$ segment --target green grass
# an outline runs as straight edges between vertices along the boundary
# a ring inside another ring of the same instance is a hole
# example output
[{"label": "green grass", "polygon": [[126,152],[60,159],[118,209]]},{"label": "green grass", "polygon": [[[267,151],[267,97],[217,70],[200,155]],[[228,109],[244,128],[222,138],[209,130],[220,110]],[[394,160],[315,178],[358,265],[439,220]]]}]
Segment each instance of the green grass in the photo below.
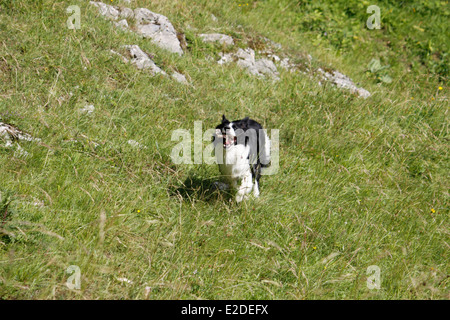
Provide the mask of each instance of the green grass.
[{"label": "green grass", "polygon": [[[0,1],[0,120],[17,125],[43,141],[19,143],[30,155],[22,158],[10,148],[0,148],[0,299],[424,299],[449,299],[449,207],[448,56],[448,40],[443,33],[449,13],[447,1],[413,1],[403,7],[395,1],[335,1],[331,2],[255,1],[239,8],[239,1],[135,1],[134,7],[144,7],[167,16],[179,31],[186,33],[190,49],[181,57],[168,53],[132,33],[121,32],[84,1]],[[203,121],[203,129],[216,127],[224,112],[231,120],[251,116],[267,128],[280,129],[280,168],[276,175],[262,177],[261,197],[238,204],[229,201],[230,195],[210,190],[211,183],[220,175],[216,165],[174,165],[171,159],[173,129],[189,129],[193,135],[194,121]],[[249,40],[265,36],[283,45],[283,50],[298,58],[310,52],[315,65],[339,69],[373,94],[365,100],[325,83],[324,87],[302,74],[281,71],[281,81],[275,83],[251,77],[234,65],[220,66],[210,60],[217,57],[221,47],[201,43],[195,35],[206,31],[232,34],[243,48]],[[137,44],[152,55],[164,70],[178,70],[186,75],[193,86],[184,86],[172,80],[136,70],[108,52],[126,44]],[[382,30],[368,30],[365,26],[367,5],[378,4],[381,8]],[[366,70],[373,57],[381,60],[393,82],[386,85]],[[81,7],[81,29],[76,31],[65,28],[67,6],[76,4]],[[366,285],[368,266],[378,265],[381,272],[381,290],[369,290]],[[81,290],[71,290],[66,287],[69,265],[77,265],[81,271]],[[95,105],[92,117],[77,111],[87,104]],[[132,138],[148,148],[137,150],[126,143]],[[128,278],[133,284],[122,283],[117,278]]]}]

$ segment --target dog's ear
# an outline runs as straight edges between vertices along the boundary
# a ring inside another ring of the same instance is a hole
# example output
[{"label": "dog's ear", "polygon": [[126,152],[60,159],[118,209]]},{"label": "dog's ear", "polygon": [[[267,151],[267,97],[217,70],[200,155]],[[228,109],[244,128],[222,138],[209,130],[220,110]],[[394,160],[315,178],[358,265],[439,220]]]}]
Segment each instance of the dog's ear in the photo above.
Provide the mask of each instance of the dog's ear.
[{"label": "dog's ear", "polygon": [[229,122],[226,118],[224,114],[222,117],[222,123],[227,122]]}]

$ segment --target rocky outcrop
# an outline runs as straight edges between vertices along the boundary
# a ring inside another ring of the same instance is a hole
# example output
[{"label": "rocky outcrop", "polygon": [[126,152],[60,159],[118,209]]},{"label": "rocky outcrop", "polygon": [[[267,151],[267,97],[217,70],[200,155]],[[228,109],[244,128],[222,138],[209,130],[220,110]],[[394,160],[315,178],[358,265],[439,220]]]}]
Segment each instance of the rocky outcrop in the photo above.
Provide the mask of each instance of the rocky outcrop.
[{"label": "rocky outcrop", "polygon": [[183,74],[177,72],[173,72],[171,76],[173,79],[180,83],[185,84],[189,84],[189,83],[186,78]]},{"label": "rocky outcrop", "polygon": [[234,45],[234,42],[232,37],[224,34],[216,33],[213,33],[209,34],[201,34],[197,35],[202,39],[203,42],[217,42],[223,45],[227,45],[231,46]]},{"label": "rocky outcrop", "polygon": [[120,15],[120,8],[115,6],[108,5],[102,2],[90,1],[90,4],[95,6],[99,8],[99,13],[105,17],[112,20],[117,20]]},{"label": "rocky outcrop", "polygon": [[[126,48],[129,54],[130,59],[115,51],[111,50],[112,54],[119,56],[124,63],[130,63],[134,65],[137,69],[142,70],[148,70],[153,75],[160,74],[164,76],[169,76],[166,72],[156,65],[156,64],[147,53],[146,53],[137,45],[127,45],[123,47]],[[180,83],[185,84],[189,84],[189,83],[184,75],[178,72],[173,72],[171,75],[172,79],[173,79]]]},{"label": "rocky outcrop", "polygon": [[135,45],[128,45],[124,47],[128,50],[131,57],[131,63],[141,70],[144,69],[148,69],[153,75],[157,74],[161,74],[166,75],[166,72],[165,72],[155,64],[153,60],[144,52],[141,50],[139,46]]},{"label": "rocky outcrop", "polygon": [[159,46],[172,52],[182,55],[183,51],[175,29],[167,17],[153,12],[145,8],[139,8],[134,10],[134,15],[136,22],[137,33],[141,34],[144,38],[149,38]]},{"label": "rocky outcrop", "polygon": [[370,96],[370,92],[362,88],[357,87],[351,79],[338,71],[334,70],[330,72],[326,72],[320,68],[317,70],[324,80],[328,81],[334,84],[339,88],[347,89],[352,93],[358,94],[360,97],[366,98]]},{"label": "rocky outcrop", "polygon": [[255,53],[253,49],[249,48],[245,49],[239,48],[236,53],[221,54],[221,59],[217,62],[220,64],[225,64],[230,62],[235,61],[237,65],[247,70],[250,74],[261,77],[269,77],[275,80],[279,80],[279,74],[277,68],[274,63],[270,60],[264,58],[259,60],[255,59]]},{"label": "rocky outcrop", "polygon": [[[281,44],[275,42],[265,37],[260,37],[255,42],[265,47],[257,53],[263,57],[256,60],[253,39],[249,44],[252,48],[239,48],[236,52],[228,53],[220,53],[220,58],[217,62],[222,65],[234,62],[249,73],[258,77],[279,80],[280,76],[277,66],[290,72],[299,72],[306,74],[315,79],[319,78],[319,84],[323,81],[329,82],[339,88],[345,89],[364,98],[370,97],[370,92],[355,85],[349,77],[336,70],[330,71],[311,67],[312,56],[308,55],[309,62],[297,64],[292,62],[292,58],[289,54],[283,53]],[[115,26],[124,30],[131,30],[147,38],[160,47],[177,54],[183,55],[182,45],[179,39],[183,38],[175,29],[167,17],[144,8],[133,9],[115,6],[96,1],[89,2],[98,8],[101,15],[113,21]],[[130,62],[140,69],[150,70],[154,74],[161,74],[166,75],[168,74],[155,64],[149,56],[136,45],[127,47],[131,56],[131,60],[113,51],[111,52],[119,55],[124,62]],[[197,34],[205,42],[216,42],[228,46],[233,46],[234,42],[232,37],[221,33]],[[188,84],[185,76],[174,71],[171,77],[181,83]],[[135,23],[133,29],[128,25],[131,20]]]},{"label": "rocky outcrop", "polygon": [[119,28],[123,30],[129,30],[129,26],[127,20],[125,19],[123,19],[117,22],[114,22],[114,25]]},{"label": "rocky outcrop", "polygon": [[149,38],[154,43],[160,47],[168,50],[168,51],[182,55],[183,51],[175,29],[167,17],[163,15],[155,13],[145,8],[138,8],[134,10],[127,8],[123,8],[106,4],[101,2],[90,1],[90,3],[98,8],[101,15],[111,20],[115,21],[121,19],[120,21],[113,23],[121,29],[130,30],[127,19],[134,19],[136,23],[136,32],[145,38]]}]

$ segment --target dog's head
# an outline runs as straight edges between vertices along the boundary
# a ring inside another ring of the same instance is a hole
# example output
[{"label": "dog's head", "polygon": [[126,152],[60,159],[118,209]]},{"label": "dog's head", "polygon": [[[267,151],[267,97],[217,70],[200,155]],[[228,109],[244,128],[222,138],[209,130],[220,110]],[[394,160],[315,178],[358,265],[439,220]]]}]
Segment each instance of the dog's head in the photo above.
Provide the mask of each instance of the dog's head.
[{"label": "dog's head", "polygon": [[[249,118],[247,117],[241,120],[233,121],[230,122],[223,114],[222,123],[216,127],[215,135],[218,139],[222,139],[224,148],[228,148],[238,143],[238,137],[241,133],[246,131],[248,128],[248,124]],[[219,141],[221,140],[216,140]]]}]

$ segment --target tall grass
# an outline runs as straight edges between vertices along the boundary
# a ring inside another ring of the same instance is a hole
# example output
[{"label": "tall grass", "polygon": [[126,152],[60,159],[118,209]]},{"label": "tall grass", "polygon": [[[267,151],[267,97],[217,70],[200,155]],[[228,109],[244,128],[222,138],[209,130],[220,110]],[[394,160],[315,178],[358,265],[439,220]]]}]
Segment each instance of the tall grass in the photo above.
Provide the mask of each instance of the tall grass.
[{"label": "tall grass", "polygon": [[[416,22],[429,33],[431,44],[438,43],[436,60],[446,56],[448,50],[440,35],[448,10],[402,7],[395,2],[380,1],[383,29],[366,30],[366,3],[320,1],[310,5],[289,1],[254,1],[243,7],[239,1],[134,1],[132,7],[146,7],[167,16],[179,31],[185,32],[189,46],[183,57],[171,54],[130,32],[123,32],[101,17],[86,1],[39,1],[0,1],[0,118],[42,139],[42,143],[19,142],[29,155],[25,158],[10,148],[0,147],[0,199],[13,195],[8,218],[0,230],[0,298],[5,299],[444,299],[448,298],[448,166],[448,78],[415,49],[407,45],[406,34],[421,36],[421,31],[409,27]],[[172,147],[171,132],[179,128],[193,130],[194,121],[202,121],[204,129],[216,126],[224,112],[231,120],[250,116],[269,128],[280,129],[280,171],[274,176],[262,176],[261,197],[235,205],[227,192],[214,191],[210,185],[220,177],[215,165],[175,165],[170,158]],[[234,35],[238,46],[246,47],[247,41],[265,36],[282,44],[284,50],[295,57],[311,53],[315,65],[340,69],[373,94],[365,100],[300,73],[281,72],[281,80],[275,83],[250,76],[234,65],[220,66],[214,62],[222,48],[200,42],[196,33],[221,32]],[[137,44],[152,55],[164,70],[178,70],[188,77],[191,87],[160,76],[153,76],[124,63],[109,52],[127,44]],[[379,58],[393,79],[391,84],[380,82],[366,67],[372,58]],[[77,4],[82,9],[81,30],[67,30],[67,6]],[[66,285],[70,264],[81,269],[81,290],[70,290]],[[367,268],[372,265],[380,267],[381,289],[367,289]],[[96,110],[89,116],[78,109],[92,103]],[[131,138],[147,148],[136,149],[127,143]],[[324,39],[323,30],[331,30],[331,40]],[[394,13],[406,20],[404,25],[395,20]],[[428,15],[431,9],[435,19],[420,20]],[[353,31],[352,36],[342,33],[343,27]],[[404,12],[416,8],[415,17]],[[0,219],[6,206],[0,204]]]}]

